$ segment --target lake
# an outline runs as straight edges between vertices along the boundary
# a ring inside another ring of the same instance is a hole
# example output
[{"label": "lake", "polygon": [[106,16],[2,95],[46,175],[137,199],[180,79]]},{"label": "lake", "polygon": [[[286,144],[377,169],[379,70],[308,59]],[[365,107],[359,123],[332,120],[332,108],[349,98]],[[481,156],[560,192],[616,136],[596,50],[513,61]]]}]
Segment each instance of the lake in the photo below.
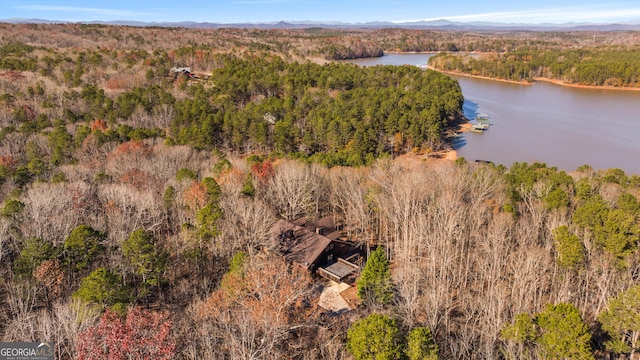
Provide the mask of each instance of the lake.
[{"label": "lake", "polygon": [[[458,155],[472,161],[479,159],[509,166],[515,162],[542,162],[570,172],[585,163],[596,169],[619,168],[630,174],[640,174],[640,91],[624,91],[574,88],[542,82],[531,85],[524,85],[460,76],[454,76],[460,83],[465,100],[463,108],[466,117],[473,120],[477,114],[483,113],[490,116],[491,128],[483,133],[464,133],[454,145]],[[425,64],[432,54],[388,54],[379,58],[359,59],[349,61],[363,66],[382,65],[410,65]]]}]

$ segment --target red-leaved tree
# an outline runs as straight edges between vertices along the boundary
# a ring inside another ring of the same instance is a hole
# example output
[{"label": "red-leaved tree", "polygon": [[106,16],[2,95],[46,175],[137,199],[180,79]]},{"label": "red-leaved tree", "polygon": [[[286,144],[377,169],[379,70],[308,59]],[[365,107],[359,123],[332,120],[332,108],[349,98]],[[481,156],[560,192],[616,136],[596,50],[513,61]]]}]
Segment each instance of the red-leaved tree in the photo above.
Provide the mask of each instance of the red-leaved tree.
[{"label": "red-leaved tree", "polygon": [[251,167],[251,172],[259,181],[263,183],[267,181],[272,178],[275,172],[272,161],[266,160],[265,161],[256,163]]},{"label": "red-leaved tree", "polygon": [[97,325],[81,333],[78,338],[77,351],[79,360],[113,360],[174,359],[176,355],[176,346],[171,329],[172,325],[168,313],[143,310],[139,308],[131,308],[124,319],[113,311],[109,310],[104,314]]}]

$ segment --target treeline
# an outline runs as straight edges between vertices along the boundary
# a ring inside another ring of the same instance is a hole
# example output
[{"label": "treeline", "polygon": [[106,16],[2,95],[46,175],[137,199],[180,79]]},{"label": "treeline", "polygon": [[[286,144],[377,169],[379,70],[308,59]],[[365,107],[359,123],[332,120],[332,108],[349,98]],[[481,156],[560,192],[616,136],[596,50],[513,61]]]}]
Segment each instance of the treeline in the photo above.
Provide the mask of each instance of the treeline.
[{"label": "treeline", "polygon": [[[176,50],[181,48],[212,49],[219,53],[268,52],[293,60],[313,59],[319,61],[366,57],[382,56],[383,51],[377,43],[361,36],[361,31],[346,31],[311,28],[307,29],[262,29],[232,28],[210,29],[110,26],[97,24],[0,24],[0,31],[4,36],[1,43],[10,42],[27,43],[33,46],[61,49],[72,49],[95,50],[101,49],[118,50],[143,50],[147,52],[158,50]],[[198,60],[194,55],[175,65],[195,67]]]},{"label": "treeline", "polygon": [[474,55],[456,55],[442,53],[430,58],[430,63],[434,68],[449,71],[454,71],[474,75],[517,81],[525,81],[529,82],[538,77],[560,80],[572,84],[596,86],[639,87],[638,76],[640,69],[639,50],[634,48],[608,48],[536,51],[518,50],[506,53]]},{"label": "treeline", "polygon": [[[181,48],[213,49],[220,53],[236,53],[261,51],[277,54],[287,59],[301,61],[308,59],[319,61],[377,56],[381,56],[383,52],[405,51],[432,52],[444,51],[507,52],[518,50],[535,51],[573,49],[587,49],[602,46],[632,46],[636,44],[636,33],[632,31],[598,32],[575,31],[571,32],[503,31],[445,31],[402,29],[328,29],[324,28],[284,29],[222,28],[218,29],[139,27],[111,26],[96,24],[0,24],[0,31],[6,36],[2,42],[19,42],[38,47],[51,47],[61,49],[95,49],[143,50],[150,52],[157,50],[175,50]],[[182,59],[181,63],[175,65],[197,67],[197,56],[190,56]]]},{"label": "treeline", "polygon": [[637,42],[635,37],[637,33],[632,31],[620,32],[607,32],[601,31],[596,33],[583,31],[562,32],[516,31],[449,31],[398,29],[394,28],[369,31],[347,31],[352,36],[357,36],[377,44],[386,52],[400,51],[407,52],[434,52],[445,51],[456,52],[460,51],[469,52],[508,52],[516,50],[540,51],[570,49],[578,48],[587,49],[603,46],[634,46]]}]

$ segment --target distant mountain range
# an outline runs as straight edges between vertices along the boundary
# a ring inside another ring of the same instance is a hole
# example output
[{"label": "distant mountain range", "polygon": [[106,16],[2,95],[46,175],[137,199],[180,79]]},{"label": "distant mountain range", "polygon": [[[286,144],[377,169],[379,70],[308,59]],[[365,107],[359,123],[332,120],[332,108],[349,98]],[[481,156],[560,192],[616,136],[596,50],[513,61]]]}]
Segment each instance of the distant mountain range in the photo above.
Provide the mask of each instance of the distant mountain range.
[{"label": "distant mountain range", "polygon": [[[80,22],[86,24],[96,24],[147,27],[153,26],[164,27],[207,28],[254,28],[269,29],[274,28],[287,29],[310,28],[314,27],[342,29],[366,29],[397,28],[427,30],[504,30],[543,31],[623,31],[640,30],[640,22],[602,24],[590,23],[571,23],[557,24],[551,23],[537,24],[515,23],[481,22],[454,22],[442,20],[407,22],[376,22],[356,23],[301,21],[287,21],[256,23],[226,23],[192,22],[188,21],[180,22],[148,22],[124,20],[120,21],[94,21]],[[71,23],[67,21],[61,21],[38,19],[11,18],[7,19],[0,19],[0,22],[19,24],[28,23],[42,24]]]}]

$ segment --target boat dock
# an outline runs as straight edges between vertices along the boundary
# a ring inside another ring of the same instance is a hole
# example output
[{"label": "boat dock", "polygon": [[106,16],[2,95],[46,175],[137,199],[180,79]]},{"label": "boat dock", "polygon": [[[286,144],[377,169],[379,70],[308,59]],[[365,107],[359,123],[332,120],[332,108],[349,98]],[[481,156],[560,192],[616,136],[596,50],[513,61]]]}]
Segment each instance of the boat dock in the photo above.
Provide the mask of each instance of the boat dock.
[{"label": "boat dock", "polygon": [[476,123],[472,125],[471,130],[472,132],[481,133],[489,129],[490,126],[489,117],[487,114],[478,114],[475,119]]}]

